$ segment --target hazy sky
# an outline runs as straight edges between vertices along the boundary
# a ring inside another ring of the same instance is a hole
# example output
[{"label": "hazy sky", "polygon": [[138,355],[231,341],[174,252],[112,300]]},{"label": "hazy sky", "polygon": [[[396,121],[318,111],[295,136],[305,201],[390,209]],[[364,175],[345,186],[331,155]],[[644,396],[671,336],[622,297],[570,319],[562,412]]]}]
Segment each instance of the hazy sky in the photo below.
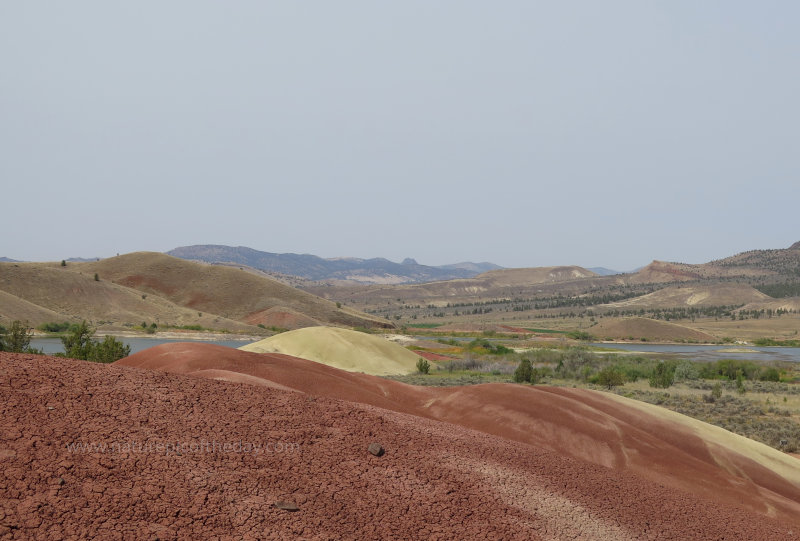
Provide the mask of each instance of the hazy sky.
[{"label": "hazy sky", "polygon": [[800,32],[800,3],[793,1],[467,1],[205,2],[195,0],[160,2],[0,2],[0,229],[0,256],[30,260],[57,260],[210,243],[247,246],[266,251],[338,256],[413,258],[426,265],[470,260],[517,266],[572,264],[628,270],[656,259],[697,263],[755,248],[783,248],[800,239]]}]

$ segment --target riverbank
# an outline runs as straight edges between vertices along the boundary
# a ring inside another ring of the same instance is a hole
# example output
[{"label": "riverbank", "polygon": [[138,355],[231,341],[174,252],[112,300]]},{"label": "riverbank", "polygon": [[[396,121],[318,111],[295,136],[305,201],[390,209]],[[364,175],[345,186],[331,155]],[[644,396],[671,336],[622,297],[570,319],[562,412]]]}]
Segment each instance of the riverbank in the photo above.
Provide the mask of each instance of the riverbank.
[{"label": "riverbank", "polygon": [[[162,340],[210,341],[214,342],[223,341],[234,341],[251,342],[260,340],[269,335],[247,335],[231,333],[176,330],[160,331],[150,334],[133,331],[124,331],[98,330],[94,335],[98,337],[113,336],[121,338],[128,338]],[[41,337],[48,337],[47,334]]]}]

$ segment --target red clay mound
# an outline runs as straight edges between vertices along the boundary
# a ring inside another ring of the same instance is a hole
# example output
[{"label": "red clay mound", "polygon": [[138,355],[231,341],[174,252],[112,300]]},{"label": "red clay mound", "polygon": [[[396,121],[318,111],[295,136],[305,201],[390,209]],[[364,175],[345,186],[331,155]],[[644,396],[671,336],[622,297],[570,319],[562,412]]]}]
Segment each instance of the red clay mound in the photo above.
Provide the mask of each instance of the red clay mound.
[{"label": "red clay mound", "polygon": [[743,505],[756,512],[793,520],[800,516],[800,483],[787,480],[783,474],[758,464],[762,460],[729,446],[719,446],[705,439],[697,429],[632,407],[633,401],[617,400],[606,394],[587,390],[496,384],[448,388],[416,387],[368,375],[344,372],[328,366],[277,354],[254,354],[208,344],[166,344],[140,352],[116,364],[203,376],[205,371],[214,369],[249,375],[255,383],[268,382],[310,394],[346,400],[448,422],[510,440],[533,445],[609,468],[631,471],[654,481],[713,499]]},{"label": "red clay mound", "polygon": [[243,320],[249,324],[256,325],[261,324],[267,327],[276,327],[290,330],[313,326],[320,326],[324,324],[320,321],[291,309],[283,307],[273,307],[268,309],[255,312],[246,316]]},{"label": "red clay mound", "polygon": [[[252,385],[244,385],[79,361],[0,353],[0,538],[17,539],[139,538],[346,539],[795,539],[798,525],[663,486],[623,470],[606,469],[543,449],[456,426],[364,405]],[[381,442],[386,453],[375,457],[366,450],[371,442]]]}]

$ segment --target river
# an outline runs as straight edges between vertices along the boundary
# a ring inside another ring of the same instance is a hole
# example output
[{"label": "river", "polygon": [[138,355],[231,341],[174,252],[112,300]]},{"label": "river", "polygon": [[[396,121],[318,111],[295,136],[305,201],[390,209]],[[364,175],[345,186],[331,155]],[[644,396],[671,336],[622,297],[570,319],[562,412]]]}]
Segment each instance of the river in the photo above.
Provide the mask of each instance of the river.
[{"label": "river", "polygon": [[779,361],[800,362],[800,348],[784,347],[762,347],[746,345],[703,345],[681,344],[653,344],[631,343],[593,343],[592,346],[647,353],[662,353],[677,357],[698,360],[714,361],[722,359],[752,360],[759,361]]},{"label": "river", "polygon": [[[125,344],[131,346],[131,354],[135,353],[148,348],[167,343],[193,341],[220,345],[235,348],[237,348],[252,342],[249,340],[219,340],[215,341],[209,340],[164,339],[154,338],[120,337],[119,340]],[[64,349],[61,340],[58,338],[36,337],[31,340],[31,346],[35,348],[43,350],[45,354],[63,353]]]}]

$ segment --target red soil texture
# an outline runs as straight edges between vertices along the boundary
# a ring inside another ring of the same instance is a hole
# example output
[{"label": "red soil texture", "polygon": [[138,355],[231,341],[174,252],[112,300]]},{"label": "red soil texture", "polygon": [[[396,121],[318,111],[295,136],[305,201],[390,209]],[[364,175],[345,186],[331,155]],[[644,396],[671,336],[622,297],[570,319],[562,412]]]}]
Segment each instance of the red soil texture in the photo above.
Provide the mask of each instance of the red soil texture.
[{"label": "red soil texture", "polygon": [[713,455],[704,441],[687,427],[668,422],[621,404],[602,393],[587,390],[498,384],[442,388],[413,386],[373,376],[345,372],[319,363],[277,354],[256,354],[203,343],[177,343],[154,347],[121,360],[116,364],[237,381],[245,377],[252,383],[291,389],[313,395],[321,395],[442,421],[481,431],[508,440],[531,445],[616,470],[627,470],[662,484],[733,504],[742,505],[758,513],[775,515],[794,520],[800,517],[800,488],[735,451],[715,448]]},{"label": "red soil texture", "polygon": [[[652,480],[616,463],[607,468],[519,438],[526,426],[504,425],[505,437],[466,426],[484,424],[503,403],[513,402],[518,411],[526,410],[511,385],[474,386],[467,389],[420,389],[280,355],[259,355],[208,345],[178,345],[150,349],[113,366],[40,356],[0,353],[0,539],[78,539],[83,538],[200,539],[797,539],[800,518],[780,511],[770,518],[747,506]],[[539,408],[552,402],[572,402],[568,412],[555,405],[553,414],[568,431],[586,432],[588,423],[607,439],[614,405],[597,393],[551,390]],[[227,375],[297,389],[293,391],[133,368],[125,364],[219,377]],[[428,409],[462,410],[466,421],[461,425],[411,413],[420,412],[420,398],[436,398]],[[628,422],[641,451],[657,442],[636,431],[636,419]],[[385,447],[384,456],[374,456],[366,450],[373,441]],[[661,453],[681,453],[686,442],[676,441]],[[484,413],[472,410],[479,395]],[[534,402],[536,389],[521,387]],[[718,467],[716,475],[723,479],[731,475]],[[79,450],[70,444],[94,445]],[[596,418],[582,420],[592,410]]]}]

